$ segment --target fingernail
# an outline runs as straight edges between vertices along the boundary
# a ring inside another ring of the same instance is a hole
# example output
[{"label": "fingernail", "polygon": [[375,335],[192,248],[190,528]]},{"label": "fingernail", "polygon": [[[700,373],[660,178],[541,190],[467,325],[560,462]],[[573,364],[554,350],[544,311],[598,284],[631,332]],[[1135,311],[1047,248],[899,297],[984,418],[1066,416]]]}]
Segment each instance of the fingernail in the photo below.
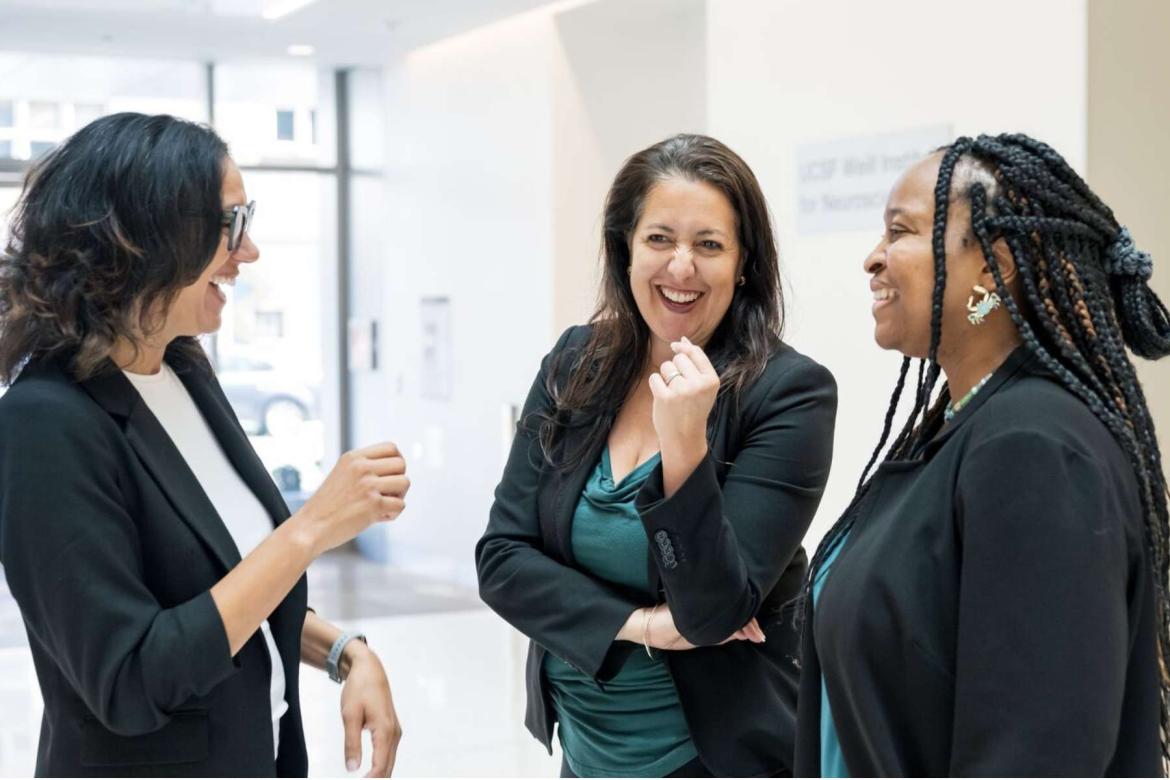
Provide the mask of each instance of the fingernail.
[{"label": "fingernail", "polygon": [[346,767],[348,772],[354,772],[358,770],[359,766],[359,761],[353,758],[349,758],[346,762]]}]

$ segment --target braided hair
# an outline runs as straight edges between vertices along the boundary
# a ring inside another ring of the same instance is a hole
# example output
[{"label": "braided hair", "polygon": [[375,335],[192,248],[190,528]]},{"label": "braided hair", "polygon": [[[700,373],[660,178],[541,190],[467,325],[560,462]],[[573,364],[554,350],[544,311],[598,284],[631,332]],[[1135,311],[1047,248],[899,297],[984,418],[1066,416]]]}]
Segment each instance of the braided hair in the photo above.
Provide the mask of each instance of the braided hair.
[{"label": "braided hair", "polygon": [[[961,138],[944,148],[934,194],[935,206],[932,234],[935,280],[933,291],[929,358],[919,362],[913,411],[884,457],[886,461],[909,458],[940,429],[950,397],[945,381],[933,403],[931,399],[941,370],[937,362],[946,279],[945,234],[951,200],[964,201],[970,206],[971,230],[996,281],[996,288],[1029,353],[1087,406],[1119,442],[1137,477],[1155,584],[1159,656],[1161,660],[1161,732],[1163,760],[1170,760],[1170,680],[1165,669],[1170,656],[1170,520],[1167,507],[1168,491],[1152,419],[1126,347],[1140,357],[1153,360],[1170,354],[1170,313],[1147,284],[1152,274],[1152,258],[1137,249],[1129,232],[1064,159],[1051,147],[1022,134]],[[882,433],[847,509],[819,545],[809,569],[802,598],[808,599],[813,579],[827,557],[850,530],[870,483],[870,471],[886,445],[911,362],[905,357],[885,418]],[[991,246],[1002,238],[1011,251],[1019,272],[1023,300],[1018,302],[1009,294]]]}]

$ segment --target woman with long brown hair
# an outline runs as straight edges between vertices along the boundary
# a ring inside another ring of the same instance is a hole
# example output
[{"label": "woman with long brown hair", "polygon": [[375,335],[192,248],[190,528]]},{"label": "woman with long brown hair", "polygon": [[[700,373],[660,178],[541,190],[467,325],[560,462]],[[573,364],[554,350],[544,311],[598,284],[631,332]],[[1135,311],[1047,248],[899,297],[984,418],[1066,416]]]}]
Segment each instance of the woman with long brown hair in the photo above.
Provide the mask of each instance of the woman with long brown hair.
[{"label": "woman with long brown hair", "polygon": [[634,776],[775,775],[791,772],[796,679],[796,634],[780,608],[798,592],[807,565],[801,543],[828,478],[836,404],[836,387],[828,371],[781,341],[783,316],[777,251],[764,196],[747,164],[723,144],[705,136],[679,135],[634,154],[620,170],[606,200],[603,243],[604,276],[599,306],[589,325],[568,329],[545,359],[530,392],[477,556],[481,595],[492,608],[531,639],[528,668],[528,727],[548,748],[556,721],[565,759],[563,775]]}]

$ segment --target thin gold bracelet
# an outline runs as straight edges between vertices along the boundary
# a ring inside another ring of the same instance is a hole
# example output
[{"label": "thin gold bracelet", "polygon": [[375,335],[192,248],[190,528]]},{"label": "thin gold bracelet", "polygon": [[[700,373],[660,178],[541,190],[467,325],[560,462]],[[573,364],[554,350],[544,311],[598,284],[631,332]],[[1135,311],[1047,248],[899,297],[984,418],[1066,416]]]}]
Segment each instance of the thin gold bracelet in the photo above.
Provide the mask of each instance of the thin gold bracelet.
[{"label": "thin gold bracelet", "polygon": [[654,658],[649,641],[649,625],[660,604],[655,604],[653,608],[647,610],[643,608],[644,612],[642,638],[642,641],[648,657]]}]

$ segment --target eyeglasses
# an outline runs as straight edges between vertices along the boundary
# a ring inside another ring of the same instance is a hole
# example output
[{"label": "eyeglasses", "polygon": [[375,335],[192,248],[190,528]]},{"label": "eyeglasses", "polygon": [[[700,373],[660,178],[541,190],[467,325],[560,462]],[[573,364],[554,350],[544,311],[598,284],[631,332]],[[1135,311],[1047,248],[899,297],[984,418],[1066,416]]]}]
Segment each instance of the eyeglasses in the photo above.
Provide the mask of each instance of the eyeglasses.
[{"label": "eyeglasses", "polygon": [[255,200],[243,206],[237,205],[223,212],[221,226],[228,229],[228,251],[233,252],[238,248],[244,235],[250,230],[255,212]]}]

